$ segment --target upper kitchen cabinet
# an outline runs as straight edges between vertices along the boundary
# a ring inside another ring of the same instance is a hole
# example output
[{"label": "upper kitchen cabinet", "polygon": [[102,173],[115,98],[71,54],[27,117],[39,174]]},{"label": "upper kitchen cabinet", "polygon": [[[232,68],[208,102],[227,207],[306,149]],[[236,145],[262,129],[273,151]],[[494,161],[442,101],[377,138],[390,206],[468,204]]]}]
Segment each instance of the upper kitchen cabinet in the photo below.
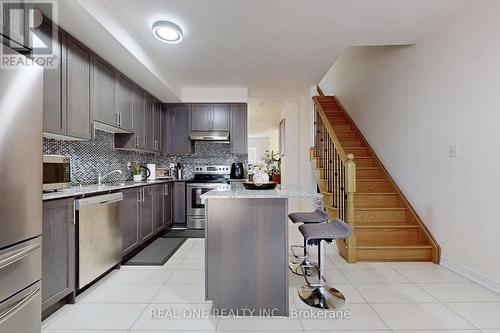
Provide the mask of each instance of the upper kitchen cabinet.
[{"label": "upper kitchen cabinet", "polygon": [[230,104],[192,104],[191,129],[193,131],[229,131],[230,127]]},{"label": "upper kitchen cabinet", "polygon": [[163,136],[162,140],[163,144],[163,152],[167,154],[191,154],[192,148],[192,144],[189,138],[189,136],[191,125],[191,104],[167,104],[165,107],[163,121]]},{"label": "upper kitchen cabinet", "polygon": [[90,103],[92,91],[91,93],[92,72],[91,68],[93,55],[92,51],[80,42],[71,36],[67,34],[65,53],[63,57],[66,61],[63,71],[63,76],[65,80],[63,87],[63,107],[65,104],[67,120],[67,135],[77,138],[84,139],[91,139],[92,135],[91,130],[91,124],[93,120]]},{"label": "upper kitchen cabinet", "polygon": [[155,100],[151,95],[147,94],[146,97],[145,120],[145,131],[146,149],[151,151],[155,150],[156,146],[154,128],[154,115],[155,109],[154,111]]},{"label": "upper kitchen cabinet", "polygon": [[118,72],[115,74],[116,80],[116,107],[119,119],[119,127],[125,130],[133,131],[133,93],[134,83],[125,76]]},{"label": "upper kitchen cabinet", "polygon": [[[62,88],[65,83],[62,73],[65,62],[62,57],[63,53],[63,46],[65,39],[65,32],[60,29],[53,29],[51,22],[44,18],[44,21],[36,28],[34,28],[34,33],[45,43],[52,43],[54,47],[52,51],[57,62],[53,68],[44,68],[43,81],[44,90],[43,107],[43,132],[58,135],[67,135],[67,122],[65,108],[62,104]],[[59,36],[53,36],[54,31]],[[36,55],[36,51],[33,51],[34,55]]]},{"label": "upper kitchen cabinet", "polygon": [[230,140],[230,147],[231,153],[240,154],[248,154],[248,148],[247,111],[247,104],[231,104],[231,117]]},{"label": "upper kitchen cabinet", "polygon": [[103,124],[106,125],[119,127],[119,117],[117,112],[115,109],[115,70],[112,66],[96,55],[93,62],[93,93],[92,104],[94,120]]},{"label": "upper kitchen cabinet", "polygon": [[132,94],[132,113],[133,117],[132,124],[133,134],[115,134],[115,148],[138,150],[146,150],[146,105],[147,95],[141,88],[134,84]]},{"label": "upper kitchen cabinet", "polygon": [[213,131],[230,131],[230,104],[212,104],[212,112],[211,125]]},{"label": "upper kitchen cabinet", "polygon": [[162,151],[162,126],[163,116],[162,107],[161,103],[157,100],[155,100],[154,104],[153,125],[154,123],[153,129],[154,127],[154,150],[160,152]]},{"label": "upper kitchen cabinet", "polygon": [[30,10],[27,10],[27,5],[19,1],[12,2],[0,1],[0,6],[2,6],[2,29],[1,34],[6,37],[3,41],[6,45],[21,53],[30,52],[29,35]]}]

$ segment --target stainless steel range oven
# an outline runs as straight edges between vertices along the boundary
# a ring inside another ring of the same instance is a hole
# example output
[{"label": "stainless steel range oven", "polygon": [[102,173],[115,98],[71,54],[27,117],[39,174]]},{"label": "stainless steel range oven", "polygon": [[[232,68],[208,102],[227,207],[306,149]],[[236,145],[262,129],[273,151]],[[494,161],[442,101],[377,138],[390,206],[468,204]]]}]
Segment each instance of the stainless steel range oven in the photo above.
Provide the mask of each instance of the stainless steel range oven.
[{"label": "stainless steel range oven", "polygon": [[204,204],[201,203],[201,195],[209,191],[220,187],[229,186],[228,182],[230,175],[230,166],[196,166],[194,169],[194,179],[186,184],[186,188],[187,194],[186,198],[187,204],[187,229],[205,229],[205,209]]}]

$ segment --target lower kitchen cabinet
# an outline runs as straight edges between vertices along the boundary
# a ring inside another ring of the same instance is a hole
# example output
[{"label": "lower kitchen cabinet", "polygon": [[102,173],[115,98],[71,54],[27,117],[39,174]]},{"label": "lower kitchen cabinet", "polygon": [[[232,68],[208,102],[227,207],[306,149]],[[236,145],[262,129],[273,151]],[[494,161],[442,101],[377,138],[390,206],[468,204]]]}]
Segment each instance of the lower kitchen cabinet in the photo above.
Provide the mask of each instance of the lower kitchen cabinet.
[{"label": "lower kitchen cabinet", "polygon": [[169,184],[161,184],[152,186],[153,204],[153,226],[154,232],[157,232],[163,230],[166,224],[163,218],[163,207],[164,193],[165,187]]},{"label": "lower kitchen cabinet", "polygon": [[74,303],[75,283],[75,257],[76,253],[75,244],[74,198],[49,201],[43,203],[42,245],[42,311],[47,310],[51,306],[66,298],[67,303]]},{"label": "lower kitchen cabinet", "polygon": [[173,219],[174,219],[173,223],[178,224],[186,224],[186,182],[175,182],[173,189]]},{"label": "lower kitchen cabinet", "polygon": [[165,228],[168,228],[172,226],[173,222],[173,195],[174,183],[168,183],[163,185],[163,212],[162,210],[163,216],[163,220],[165,224]]},{"label": "lower kitchen cabinet", "polygon": [[122,207],[122,233],[123,251],[123,255],[127,254],[136,248],[140,244],[139,233],[139,222],[138,218],[139,214],[139,207],[141,196],[140,198],[141,193],[140,189],[135,188],[122,191],[123,196]]},{"label": "lower kitchen cabinet", "polygon": [[152,237],[154,233],[153,220],[153,191],[152,186],[146,186],[141,188],[142,192],[142,199],[140,205],[139,213],[140,233],[141,241],[145,241]]}]

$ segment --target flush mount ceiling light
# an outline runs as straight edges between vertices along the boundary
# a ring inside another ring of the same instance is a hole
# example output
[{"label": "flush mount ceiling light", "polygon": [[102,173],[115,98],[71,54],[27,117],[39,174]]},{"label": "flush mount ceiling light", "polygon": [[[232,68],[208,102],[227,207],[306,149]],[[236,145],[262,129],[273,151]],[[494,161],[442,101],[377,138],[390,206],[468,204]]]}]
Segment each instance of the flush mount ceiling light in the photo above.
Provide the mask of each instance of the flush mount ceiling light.
[{"label": "flush mount ceiling light", "polygon": [[173,44],[181,42],[183,38],[183,32],[181,28],[177,25],[171,22],[167,21],[158,21],[153,24],[152,29],[153,35],[158,39],[163,42],[169,43]]}]

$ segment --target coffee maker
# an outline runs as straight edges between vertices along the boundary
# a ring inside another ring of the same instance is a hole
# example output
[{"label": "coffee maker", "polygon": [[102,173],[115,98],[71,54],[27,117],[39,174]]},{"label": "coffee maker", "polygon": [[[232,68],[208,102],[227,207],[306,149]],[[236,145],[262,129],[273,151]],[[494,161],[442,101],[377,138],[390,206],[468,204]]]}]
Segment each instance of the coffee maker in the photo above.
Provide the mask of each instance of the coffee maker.
[{"label": "coffee maker", "polygon": [[231,180],[232,179],[244,179],[245,177],[245,173],[243,163],[232,163],[230,175]]}]

